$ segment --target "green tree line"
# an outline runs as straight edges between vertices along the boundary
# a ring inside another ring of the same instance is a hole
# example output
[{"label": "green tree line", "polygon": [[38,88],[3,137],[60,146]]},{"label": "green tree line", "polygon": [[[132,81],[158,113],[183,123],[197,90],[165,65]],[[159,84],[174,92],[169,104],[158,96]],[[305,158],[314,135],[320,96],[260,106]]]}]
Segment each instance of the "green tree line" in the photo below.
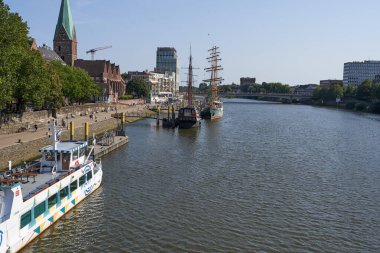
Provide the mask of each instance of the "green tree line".
[{"label": "green tree line", "polygon": [[7,5],[1,0],[0,1],[0,110],[4,112],[12,110],[12,105],[16,105],[16,110],[22,112],[28,106],[36,109],[53,108],[57,108],[63,105],[66,98],[70,103],[87,101],[87,99],[100,96],[100,90],[86,72],[78,68],[62,65],[57,62],[48,63],[44,61],[38,50],[31,50],[32,39],[29,36],[29,29],[27,25],[17,13],[12,13]]},{"label": "green tree line", "polygon": [[352,110],[353,109],[359,111],[365,111],[375,113],[380,113],[380,83],[370,80],[366,80],[358,86],[350,85],[346,87],[342,87],[341,85],[334,85],[328,88],[323,88],[319,87],[314,91],[313,98],[321,104],[325,102],[333,101],[337,98],[342,98],[345,102],[345,107]]},{"label": "green tree line", "polygon": [[350,85],[346,87],[342,87],[341,85],[334,85],[328,88],[317,87],[312,96],[316,99],[321,99],[326,101],[330,101],[334,100],[334,102],[337,97],[342,98],[344,97],[349,98],[353,98],[364,101],[369,102],[377,102],[380,98],[380,83],[375,83],[371,80],[367,80],[358,86]]}]

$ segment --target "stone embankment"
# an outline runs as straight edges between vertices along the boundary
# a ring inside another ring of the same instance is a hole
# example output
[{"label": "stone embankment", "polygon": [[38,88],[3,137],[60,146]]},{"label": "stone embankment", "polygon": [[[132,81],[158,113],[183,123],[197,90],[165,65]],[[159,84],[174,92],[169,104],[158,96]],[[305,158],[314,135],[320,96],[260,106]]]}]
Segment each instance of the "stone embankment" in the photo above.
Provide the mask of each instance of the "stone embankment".
[{"label": "stone embankment", "polygon": [[[33,129],[25,131],[21,133],[5,134],[0,135],[0,170],[6,169],[8,165],[8,161],[11,161],[15,165],[38,158],[40,156],[39,149],[51,143],[49,128],[49,119],[44,118],[37,131]],[[68,109],[63,110],[61,114],[57,114],[58,118],[58,128],[62,130],[62,140],[69,140],[69,133],[67,125],[70,121],[74,121],[75,131],[75,139],[80,140],[84,140],[84,123],[89,122],[89,133],[90,137],[94,134],[98,136],[108,131],[116,129],[118,126],[118,120],[110,116],[116,112],[116,108],[104,111],[99,110],[89,111],[87,114],[83,111],[76,109],[72,116],[71,112],[67,120],[67,115]],[[144,115],[151,112],[146,109],[144,105],[140,105],[130,106],[122,105],[117,107],[118,112],[134,113]],[[128,123],[139,119],[137,118],[128,118]],[[59,118],[60,118],[66,121],[65,126],[63,126]],[[88,114],[93,115],[92,120]],[[62,117],[62,115],[66,115],[66,117]]]}]

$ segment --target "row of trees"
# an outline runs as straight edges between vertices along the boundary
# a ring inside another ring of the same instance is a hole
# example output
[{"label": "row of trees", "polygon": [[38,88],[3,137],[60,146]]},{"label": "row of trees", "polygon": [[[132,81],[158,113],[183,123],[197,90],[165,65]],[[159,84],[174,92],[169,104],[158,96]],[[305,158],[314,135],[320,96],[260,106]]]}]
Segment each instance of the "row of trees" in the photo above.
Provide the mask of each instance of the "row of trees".
[{"label": "row of trees", "polygon": [[7,5],[1,0],[0,1],[0,110],[5,111],[14,109],[12,105],[15,105],[17,111],[21,112],[28,106],[38,109],[47,108],[57,108],[63,105],[65,97],[71,103],[78,102],[82,102],[90,98],[100,96],[100,90],[94,83],[87,73],[80,69],[62,65],[58,62],[48,63],[44,61],[39,51],[31,50],[32,39],[28,35],[29,30],[27,25],[17,13],[12,13]]},{"label": "row of trees", "polygon": [[364,101],[371,102],[375,101],[380,100],[380,83],[374,83],[370,80],[365,80],[361,85],[357,86],[350,85],[346,87],[342,87],[341,85],[334,85],[328,88],[324,88],[318,87],[314,92],[313,97],[316,99],[320,99],[326,101],[334,101],[337,97],[341,98],[344,97],[353,98]]}]

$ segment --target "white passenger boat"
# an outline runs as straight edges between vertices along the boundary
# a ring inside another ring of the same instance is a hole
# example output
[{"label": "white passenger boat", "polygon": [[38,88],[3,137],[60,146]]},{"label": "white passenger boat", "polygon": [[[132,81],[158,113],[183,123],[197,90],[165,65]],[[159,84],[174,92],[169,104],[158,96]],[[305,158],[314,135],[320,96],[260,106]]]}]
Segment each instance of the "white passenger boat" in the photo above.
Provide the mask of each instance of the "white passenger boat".
[{"label": "white passenger boat", "polygon": [[90,158],[93,149],[86,155],[88,144],[86,141],[76,141],[60,142],[60,132],[56,132],[53,121],[52,128],[52,144],[39,150],[43,154],[38,167],[34,167],[19,169],[12,169],[0,175],[0,252],[17,252],[42,233],[47,228],[99,187],[102,181],[102,167],[101,162],[95,162]]}]

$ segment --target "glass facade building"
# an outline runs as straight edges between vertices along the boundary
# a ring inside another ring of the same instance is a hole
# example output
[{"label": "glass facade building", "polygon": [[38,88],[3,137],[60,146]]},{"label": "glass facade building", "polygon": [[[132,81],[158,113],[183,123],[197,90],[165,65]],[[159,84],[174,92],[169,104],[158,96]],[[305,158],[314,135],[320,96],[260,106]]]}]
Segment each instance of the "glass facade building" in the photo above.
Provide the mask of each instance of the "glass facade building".
[{"label": "glass facade building", "polygon": [[366,61],[362,62],[349,62],[344,64],[343,85],[345,86],[352,85],[356,86],[360,85],[363,81],[368,80],[374,80],[375,76],[380,75],[380,61]]}]

